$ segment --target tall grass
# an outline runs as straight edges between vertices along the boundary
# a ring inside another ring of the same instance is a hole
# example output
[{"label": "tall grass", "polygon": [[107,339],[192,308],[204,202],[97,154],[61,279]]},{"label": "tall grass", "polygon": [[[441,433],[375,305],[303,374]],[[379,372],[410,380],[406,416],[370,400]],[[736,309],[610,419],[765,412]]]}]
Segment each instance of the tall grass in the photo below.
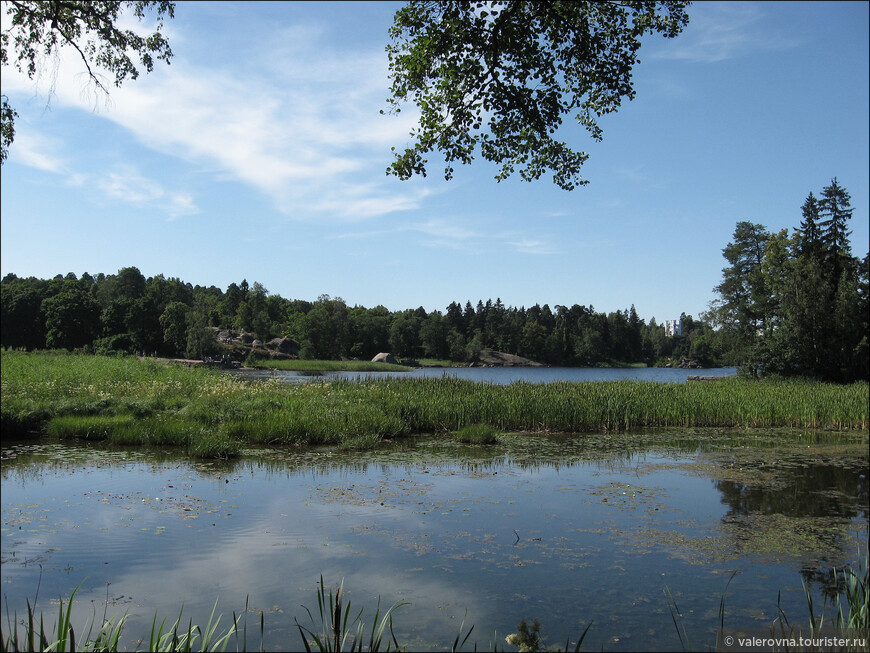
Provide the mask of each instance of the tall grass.
[{"label": "tall grass", "polygon": [[[93,651],[122,651],[121,638],[128,616],[108,617],[104,614],[98,627],[94,618],[85,624],[84,634],[77,635],[71,619],[73,602],[79,587],[75,587],[66,604],[60,599],[57,620],[53,627],[46,631],[44,616],[40,613],[37,621],[36,608],[27,601],[27,614],[23,633],[19,632],[17,625],[17,614],[11,617],[7,614],[9,633],[5,634],[0,626],[0,652],[25,652],[48,651],[56,652]],[[239,619],[234,615],[233,622],[226,632],[219,632],[221,617],[216,615],[217,601],[205,627],[196,626],[190,620],[185,628],[182,622],[183,607],[175,622],[167,626],[165,617],[158,628],[156,613],[145,651],[158,652],[224,651],[232,636],[236,634]],[[142,639],[136,649],[143,644]]]},{"label": "tall grass", "polygon": [[469,424],[456,431],[454,436],[459,442],[471,444],[494,444],[498,442],[498,431],[491,426],[484,424]]},{"label": "tall grass", "polygon": [[[407,602],[396,602],[381,615],[380,598],[371,625],[365,625],[362,609],[354,613],[342,582],[335,590],[327,588],[321,575],[317,591],[317,617],[304,605],[310,626],[295,621],[305,651],[338,652],[403,650],[394,632],[393,616]],[[65,603],[61,599],[55,625],[47,633],[43,616],[28,600],[26,620],[22,620],[23,631],[19,628],[18,615],[7,615],[8,634],[0,625],[0,652],[69,651],[121,651],[121,636],[128,618],[109,618],[104,614],[100,626],[91,620],[84,636],[77,636],[70,617],[77,587]],[[834,602],[835,608],[833,618],[815,608],[811,592],[804,586],[809,616],[809,632],[791,625],[782,609],[769,630],[772,637],[796,639],[800,636],[812,638],[821,636],[823,627],[832,628],[843,637],[866,638],[870,627],[868,612],[870,597],[869,557],[865,556],[863,568],[843,570],[844,585]],[[140,639],[135,650],[156,651],[224,651],[234,636],[237,650],[247,650],[247,625],[243,626],[243,639],[239,643],[240,617],[233,613],[232,625],[221,631],[216,601],[206,626],[183,625],[181,609],[175,622],[168,626],[165,617],[158,626],[155,613],[149,637]],[[521,620],[517,632],[507,636],[505,642],[524,651],[551,651],[543,641],[539,622]],[[664,587],[668,606],[682,650],[692,650],[681,611],[669,589]],[[715,648],[720,649],[726,630],[725,597],[736,572],[730,576],[720,599]],[[451,651],[457,651],[466,644],[474,628],[465,629],[464,619],[451,646]],[[573,650],[578,652],[592,625],[591,621],[580,635]],[[858,644],[836,650],[867,650]],[[265,631],[264,616],[260,617],[261,642]],[[565,643],[565,651],[572,650],[570,640]],[[791,650],[819,650],[799,647]],[[287,650],[300,650],[288,644]]]},{"label": "tall grass", "polygon": [[335,592],[327,590],[321,575],[317,595],[319,624],[308,609],[304,608],[316,630],[303,626],[296,622],[305,650],[310,653],[315,647],[319,652],[361,651],[365,650],[375,652],[382,650],[389,651],[394,644],[397,650],[401,648],[393,631],[393,612],[408,602],[397,602],[381,616],[378,604],[366,646],[365,625],[362,619],[362,609],[351,619],[352,612],[350,600],[346,598],[343,581]]},{"label": "tall grass", "polygon": [[[778,616],[770,626],[770,642],[775,644],[772,650],[799,651],[833,650],[842,651],[865,651],[867,638],[870,633],[870,551],[865,550],[864,559],[857,568],[846,568],[840,573],[834,567],[833,575],[838,584],[838,591],[832,603],[833,614],[830,614],[827,596],[820,609],[816,606],[811,590],[802,578],[802,582],[808,615],[808,628],[803,628],[796,624],[792,624],[780,605],[781,595],[777,599]],[[669,588],[665,586],[664,591],[672,620],[683,651],[692,650],[682,612]],[[725,601],[728,587],[736,575],[736,571],[730,576],[720,599],[718,615],[719,623],[714,650],[729,649],[733,646],[722,641],[728,632],[725,625],[726,610]],[[817,646],[813,641],[833,634],[844,640],[845,644],[831,649]]]},{"label": "tall grass", "polygon": [[[842,591],[837,593],[832,605],[833,615],[828,613],[827,597],[820,610],[815,607],[811,591],[802,580],[808,611],[810,636],[816,636],[826,627],[840,630],[845,629],[870,633],[870,552],[867,552],[862,566],[857,569],[849,568],[842,571]],[[794,630],[783,611],[779,609],[781,632],[793,632]],[[835,567],[833,571],[835,580],[840,581],[840,575]]]},{"label": "tall grass", "polygon": [[633,381],[494,385],[447,377],[315,381],[302,384],[287,384],[274,380],[253,383],[218,371],[167,365],[148,360],[45,353],[3,352],[0,422],[4,439],[34,432],[66,437],[86,437],[126,445],[183,446],[192,456],[225,457],[236,455],[245,444],[326,444],[344,447],[372,447],[382,440],[415,434],[454,432],[476,423],[500,431],[602,433],[624,432],[653,427],[779,427],[868,430],[870,391],[866,382],[846,386],[802,381],[757,381],[735,378],[709,383],[669,384]]}]

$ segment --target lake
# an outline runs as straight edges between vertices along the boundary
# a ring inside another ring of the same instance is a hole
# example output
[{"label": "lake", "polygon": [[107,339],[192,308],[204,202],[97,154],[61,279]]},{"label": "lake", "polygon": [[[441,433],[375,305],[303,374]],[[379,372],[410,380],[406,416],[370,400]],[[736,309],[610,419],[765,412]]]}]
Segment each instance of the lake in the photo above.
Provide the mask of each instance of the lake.
[{"label": "lake", "polygon": [[462,623],[476,626],[464,650],[501,648],[521,618],[540,620],[546,643],[563,646],[592,623],[583,648],[614,650],[682,650],[665,594],[675,599],[694,650],[714,644],[720,599],[726,591],[726,627],[766,628],[778,614],[777,603],[794,622],[806,623],[807,611],[801,581],[808,583],[819,605],[831,589],[832,569],[862,561],[868,537],[868,457],[867,434],[721,429],[651,431],[632,435],[504,435],[496,446],[469,446],[426,435],[390,443],[370,452],[337,452],[315,448],[253,448],[236,461],[194,462],[172,453],[117,449],[84,442],[6,442],[2,449],[2,569],[4,608],[21,616],[39,586],[39,604],[52,624],[59,596],[67,597],[80,582],[73,615],[84,620],[96,614],[129,614],[126,637],[147,636],[155,614],[173,621],[184,604],[184,622],[205,625],[217,599],[223,625],[247,606],[248,648],[260,647],[260,614],[265,618],[265,650],[300,650],[295,620],[310,625],[304,606],[317,615],[316,591],[321,574],[329,587],[343,581],[352,605],[369,624],[380,596],[382,609],[404,600],[394,619],[396,636],[410,650],[448,650]]},{"label": "lake", "polygon": [[708,376],[735,376],[738,369],[733,367],[704,369],[661,368],[570,368],[548,367],[453,367],[447,368],[425,367],[406,372],[326,372],[315,375],[299,372],[272,370],[242,370],[229,372],[248,378],[274,378],[290,382],[301,382],[313,379],[334,378],[352,379],[396,377],[407,378],[439,378],[446,376],[486,383],[509,384],[517,382],[538,383],[549,383],[557,381],[569,381],[573,382],[631,380],[667,383],[685,383],[689,375]]}]

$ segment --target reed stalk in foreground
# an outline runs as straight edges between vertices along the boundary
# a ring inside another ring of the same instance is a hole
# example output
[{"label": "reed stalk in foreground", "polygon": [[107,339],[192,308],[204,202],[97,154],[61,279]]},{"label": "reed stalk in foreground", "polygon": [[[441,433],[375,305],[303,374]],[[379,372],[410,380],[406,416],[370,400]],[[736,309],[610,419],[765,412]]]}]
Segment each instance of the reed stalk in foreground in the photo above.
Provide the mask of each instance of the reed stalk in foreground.
[{"label": "reed stalk in foreground", "polygon": [[[320,626],[317,632],[296,622],[305,650],[310,653],[314,647],[321,652],[360,651],[364,650],[375,652],[383,650],[390,651],[393,644],[398,651],[400,647],[393,631],[393,612],[404,605],[408,602],[397,602],[386,611],[380,619],[380,600],[376,610],[367,645],[365,649],[365,625],[362,619],[362,608],[350,622],[351,602],[345,596],[343,580],[335,592],[326,590],[322,575],[317,593]],[[305,608],[310,620],[314,623],[314,619],[310,612]],[[389,638],[384,640],[388,632]]]},{"label": "reed stalk in foreground", "polygon": [[[826,598],[821,610],[817,610],[811,591],[802,579],[809,620],[809,629],[792,625],[780,605],[781,594],[777,599],[778,616],[770,626],[770,639],[766,641],[773,646],[772,651],[803,651],[834,650],[846,652],[867,651],[867,643],[870,636],[870,551],[868,551],[858,569],[850,568],[843,570],[843,591],[837,593],[832,605],[833,615],[828,614]],[[685,652],[692,650],[682,613],[670,589],[664,588],[670,614],[682,648]],[[723,645],[722,637],[726,634],[725,619],[725,599],[729,585],[736,575],[736,570],[729,578],[720,600],[718,616],[719,622],[714,650],[721,650]],[[820,649],[811,641],[833,633],[850,643],[832,649],[825,647]],[[833,573],[836,581],[839,572],[834,568]],[[806,644],[800,644],[802,637]],[[799,642],[793,647],[792,642]]]},{"label": "reed stalk in foreground", "polygon": [[[335,653],[342,651],[379,651],[402,650],[394,631],[393,614],[408,602],[397,602],[381,615],[380,600],[367,635],[361,608],[354,616],[342,582],[336,590],[327,589],[321,575],[317,593],[318,619],[304,605],[311,627],[296,623],[305,650]],[[27,618],[22,623],[25,632],[20,633],[17,615],[10,616],[7,609],[8,635],[0,628],[0,652],[71,651],[118,651],[126,617],[108,618],[104,615],[101,626],[95,630],[92,621],[84,638],[77,637],[71,622],[71,610],[77,587],[66,602],[60,601],[56,626],[51,636],[46,634],[42,613],[37,616],[35,605],[27,604]],[[237,650],[247,650],[247,626],[242,641],[238,641],[240,618],[233,613],[233,622],[226,632],[219,632],[220,616],[215,619],[216,603],[204,629],[189,622],[186,629],[181,625],[183,607],[174,623],[167,628],[165,618],[158,627],[156,613],[149,638],[139,640],[136,650],[155,651],[224,651],[232,638],[236,637]],[[870,554],[865,554],[863,567],[843,571],[845,602],[838,593],[833,618],[816,610],[809,589],[804,585],[809,615],[810,636],[825,627],[866,638],[869,633],[868,606],[870,602]],[[517,632],[507,636],[504,641],[522,651],[550,651],[544,643],[537,620],[528,623],[522,619]],[[692,650],[681,612],[669,588],[664,587],[668,607],[683,650]],[[782,609],[771,627],[771,636],[789,638],[800,632],[789,623]],[[725,597],[736,572],[731,575],[720,599],[717,644],[725,631]],[[450,649],[456,652],[467,643],[474,626],[464,633],[464,619]],[[564,650],[579,651],[591,627],[589,623],[572,649],[570,641],[566,642]],[[837,650],[867,650],[860,645]],[[264,618],[260,616],[261,641],[264,633]],[[493,650],[497,650],[497,642],[491,642]]]}]

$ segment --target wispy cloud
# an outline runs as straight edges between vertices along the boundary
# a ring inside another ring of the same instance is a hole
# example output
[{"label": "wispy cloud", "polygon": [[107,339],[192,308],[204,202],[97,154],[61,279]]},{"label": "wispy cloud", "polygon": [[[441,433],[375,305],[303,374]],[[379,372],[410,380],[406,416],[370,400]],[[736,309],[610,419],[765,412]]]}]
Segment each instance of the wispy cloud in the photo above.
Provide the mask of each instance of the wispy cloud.
[{"label": "wispy cloud", "polygon": [[200,209],[196,205],[191,195],[187,194],[179,193],[170,196],[167,206],[167,210],[172,219],[187,215],[191,215],[200,213]]},{"label": "wispy cloud", "polygon": [[120,171],[111,173],[104,179],[98,181],[98,185],[107,195],[128,203],[139,204],[151,202],[163,196],[163,191],[159,184],[138,174],[131,168],[125,168]]},{"label": "wispy cloud", "polygon": [[14,148],[10,150],[12,159],[20,164],[53,173],[62,173],[67,165],[57,151],[59,145],[56,140],[48,138],[31,129],[16,124],[16,134],[14,144]]},{"label": "wispy cloud", "polygon": [[130,166],[123,166],[117,170],[109,173],[106,177],[97,180],[96,184],[107,196],[128,204],[160,207],[173,219],[185,215],[195,214],[200,212],[195,204],[191,195],[184,193],[171,193],[166,191],[160,183],[153,179],[143,176],[134,168]]},{"label": "wispy cloud", "polygon": [[652,56],[656,58],[684,60],[699,63],[712,63],[744,56],[760,51],[768,51],[788,49],[797,45],[796,41],[771,27],[763,25],[764,9],[760,4],[749,2],[700,2],[689,7],[690,24],[679,37],[661,44]]},{"label": "wispy cloud", "polygon": [[330,190],[328,199],[316,199],[311,204],[312,208],[320,212],[349,221],[359,220],[401,211],[416,209],[425,197],[431,194],[428,190],[420,188],[401,193],[390,193],[380,184],[371,183],[365,184],[348,184],[337,181]]},{"label": "wispy cloud", "polygon": [[99,170],[84,171],[77,169],[72,161],[73,157],[67,154],[66,144],[55,137],[46,136],[25,121],[19,121],[16,125],[16,136],[10,152],[10,161],[60,176],[68,186],[89,188],[99,191],[103,197],[129,204],[149,207],[165,212],[170,220],[186,215],[200,213],[191,193],[177,190],[169,191],[157,180],[143,175],[131,165],[124,165],[112,170]]},{"label": "wispy cloud", "polygon": [[[356,53],[353,57],[330,53],[321,43],[318,29],[290,29],[290,37],[281,31],[269,47],[237,61],[234,69],[211,67],[209,60],[196,61],[177,52],[171,67],[162,66],[112,92],[110,106],[103,108],[83,88],[83,79],[67,72],[81,68],[72,53],[63,53],[58,62],[61,72],[51,82],[52,102],[91,111],[126,128],[145,146],[165,154],[198,163],[218,174],[244,183],[271,197],[277,209],[292,219],[360,219],[417,208],[426,193],[383,174],[390,161],[389,146],[407,138],[414,112],[398,117],[380,115],[389,80],[384,51]],[[20,75],[12,82],[17,90],[34,86]],[[117,191],[118,199],[134,197],[127,188]],[[104,187],[111,193],[116,189],[111,182]]]},{"label": "wispy cloud", "polygon": [[527,254],[544,255],[549,255],[556,254],[557,250],[552,247],[549,243],[541,240],[529,238],[521,238],[523,239],[505,241],[507,245],[513,248],[518,252]]},{"label": "wispy cloud", "polygon": [[432,219],[425,222],[416,224],[409,228],[413,230],[444,241],[458,242],[464,242],[483,240],[483,235],[477,232],[464,227],[453,224],[441,219]]},{"label": "wispy cloud", "polygon": [[351,239],[358,240],[396,236],[400,234],[416,234],[419,239],[417,245],[434,248],[445,248],[475,255],[491,255],[495,253],[513,252],[522,254],[543,255],[555,254],[558,250],[546,240],[539,237],[532,237],[519,232],[491,233],[483,229],[469,228],[465,223],[460,224],[445,218],[433,218],[425,221],[397,225],[387,228],[348,232],[332,236],[337,239]]}]

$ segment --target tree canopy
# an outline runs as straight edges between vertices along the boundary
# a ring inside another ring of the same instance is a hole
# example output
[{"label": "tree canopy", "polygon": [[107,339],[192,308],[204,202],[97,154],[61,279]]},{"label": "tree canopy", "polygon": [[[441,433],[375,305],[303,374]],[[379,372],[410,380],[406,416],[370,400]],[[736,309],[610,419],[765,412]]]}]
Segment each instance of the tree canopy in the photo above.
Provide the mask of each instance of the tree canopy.
[{"label": "tree canopy", "polygon": [[588,183],[579,173],[589,154],[575,150],[555,137],[565,115],[576,111],[576,119],[596,141],[603,137],[597,118],[616,111],[624,100],[636,97],[631,76],[643,35],[657,33],[672,39],[688,24],[687,1],[578,2],[573,0],[549,2],[515,1],[475,2],[460,0],[413,0],[397,12],[390,33],[393,42],[387,47],[392,83],[389,111],[398,112],[406,101],[415,104],[421,113],[419,125],[410,133],[415,143],[401,152],[394,150],[395,160],[386,172],[404,179],[426,174],[427,153],[440,149],[446,160],[445,179],[452,178],[454,162],[469,164],[477,154],[501,167],[496,179],[502,181],[518,169],[523,180],[531,181],[551,169],[554,183],[567,190]]},{"label": "tree canopy", "polygon": [[787,230],[770,234],[763,225],[743,221],[737,224],[732,241],[722,252],[730,265],[723,269],[723,281],[715,289],[718,299],[713,302],[711,315],[722,329],[724,339],[730,342],[733,358],[748,372],[810,377],[841,382],[867,379],[870,372],[870,346],[868,340],[870,258],[859,259],[851,255],[848,224],[853,211],[849,194],[835,178],[821,192],[819,201],[811,192],[801,207],[801,225],[790,237]]},{"label": "tree canopy", "polygon": [[48,280],[7,275],[0,282],[0,346],[33,349],[55,348],[78,349],[99,353],[122,352],[198,357],[223,353],[255,356],[249,345],[243,354],[227,341],[230,334],[260,340],[266,347],[256,349],[256,356],[267,356],[275,338],[288,338],[296,344],[299,358],[322,359],[355,358],[369,360],[381,351],[408,358],[429,358],[462,362],[476,361],[483,350],[495,350],[555,365],[596,365],[615,361],[673,365],[690,358],[705,366],[722,362],[719,341],[708,324],[682,315],[683,336],[669,338],[654,319],[643,323],[634,307],[609,313],[597,313],[592,306],[536,305],[527,308],[506,306],[500,299],[450,304],[444,312],[421,307],[392,312],[384,307],[348,306],[342,298],[322,295],[314,302],[287,299],[269,292],[259,283],[230,283],[225,292],[214,286],[197,286],[160,275],[146,279],[136,267],[126,267],[113,274],[58,275]]},{"label": "tree canopy", "polygon": [[[537,179],[549,169],[555,183],[566,190],[587,182],[579,174],[588,154],[573,149],[555,136],[566,114],[577,111],[576,118],[596,141],[603,137],[597,119],[618,109],[623,100],[635,98],[632,75],[643,35],[657,33],[672,39],[688,24],[687,0],[627,0],[623,2],[525,1],[470,2],[466,0],[411,0],[396,13],[387,49],[391,74],[390,112],[398,112],[404,102],[413,102],[421,110],[420,123],[412,132],[413,145],[398,153],[388,172],[404,179],[426,172],[426,154],[437,149],[446,156],[445,178],[452,178],[454,161],[468,164],[478,155],[501,166],[496,179],[503,180],[518,170],[523,180]],[[139,76],[140,68],[152,72],[155,59],[169,62],[173,54],[162,30],[164,16],[174,17],[175,3],[167,0],[10,0],[5,3],[12,25],[2,33],[1,65],[12,65],[34,79],[65,45],[77,52],[90,80],[100,91],[108,92],[99,71],[108,71],[116,87]],[[0,163],[4,162],[14,137],[15,110],[3,94]],[[156,30],[147,37],[117,26],[124,11],[143,19],[148,11],[157,16]]]},{"label": "tree canopy", "polygon": [[[12,25],[0,35],[0,63],[4,66],[11,64],[32,79],[41,72],[46,61],[52,61],[64,46],[71,47],[79,56],[91,81],[100,91],[109,92],[95,68],[107,71],[113,76],[113,85],[120,86],[127,78],[138,79],[140,67],[151,73],[155,58],[169,63],[172,54],[168,41],[162,33],[162,16],[174,17],[174,2],[163,0],[80,0],[11,0],[4,2]],[[4,94],[2,100],[2,138],[0,142],[0,162],[4,162],[14,138],[14,120],[18,116]],[[118,27],[119,18],[126,10],[142,20],[149,10],[157,15],[156,31],[146,37],[131,30]]]}]

